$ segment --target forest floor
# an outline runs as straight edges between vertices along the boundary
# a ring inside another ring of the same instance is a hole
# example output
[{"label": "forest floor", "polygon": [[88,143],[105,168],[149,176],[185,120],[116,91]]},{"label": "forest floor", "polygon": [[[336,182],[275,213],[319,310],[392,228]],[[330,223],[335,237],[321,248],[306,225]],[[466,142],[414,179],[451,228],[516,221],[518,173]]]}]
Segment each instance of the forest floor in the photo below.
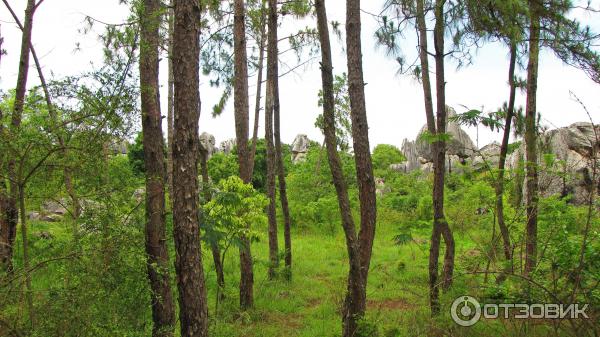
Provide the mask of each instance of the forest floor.
[{"label": "forest floor", "polygon": [[[294,228],[293,233],[293,279],[289,282],[281,278],[273,281],[267,280],[268,244],[265,228],[258,229],[261,239],[253,244],[255,283],[254,291],[255,307],[248,312],[240,312],[238,305],[238,287],[239,273],[237,248],[233,246],[228,250],[225,264],[226,298],[216,306],[216,279],[210,253],[207,249],[203,249],[211,321],[210,326],[212,336],[223,337],[250,337],[291,336],[317,337],[339,336],[341,332],[340,310],[346,286],[347,258],[344,237],[340,227],[322,231]],[[473,267],[472,261],[485,261],[477,251],[475,242],[483,239],[486,231],[471,233],[466,237],[456,233],[457,251],[457,266],[454,285],[450,291],[441,295],[442,313],[437,319],[431,319],[428,302],[428,230],[415,234],[411,243],[397,246],[393,238],[398,234],[396,227],[383,225],[377,228],[368,283],[368,311],[366,322],[377,329],[378,334],[371,333],[367,335],[384,337],[403,336],[426,336],[431,329],[441,332],[443,336],[540,336],[553,335],[551,326],[527,321],[504,320],[482,321],[469,328],[460,327],[451,320],[449,311],[452,301],[459,296],[480,294],[483,283],[483,277],[468,277],[468,270],[485,268],[485,262]],[[70,228],[58,224],[35,223],[31,225],[32,256],[42,256],[55,249],[61,240],[70,236]],[[42,292],[53,284],[64,280],[61,269],[33,274],[33,290]],[[52,239],[39,238],[42,232],[49,233]],[[143,280],[143,267],[139,276]],[[53,269],[51,264],[43,269]],[[17,257],[22,253],[17,249]],[[175,256],[171,250],[171,260]],[[146,318],[136,317],[142,321]]]}]

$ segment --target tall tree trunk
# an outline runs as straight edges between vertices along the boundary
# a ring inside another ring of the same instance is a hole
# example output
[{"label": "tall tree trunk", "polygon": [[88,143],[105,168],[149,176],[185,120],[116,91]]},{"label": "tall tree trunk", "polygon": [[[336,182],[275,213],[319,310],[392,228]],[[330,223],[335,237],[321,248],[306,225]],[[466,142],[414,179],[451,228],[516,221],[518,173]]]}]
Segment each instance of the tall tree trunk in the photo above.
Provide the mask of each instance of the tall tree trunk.
[{"label": "tall tree trunk", "polygon": [[[8,268],[8,264],[6,260],[6,253],[8,246],[9,229],[7,215],[6,211],[8,199],[8,190],[6,184],[6,179],[0,179],[0,267]],[[6,164],[5,160],[8,159],[4,154],[0,156],[0,172],[5,175]],[[0,135],[5,140],[7,136],[5,133],[4,124],[0,122]],[[4,113],[0,107],[0,121],[4,118]],[[0,50],[2,50],[3,39],[0,35]],[[2,53],[0,53],[0,62],[2,57]]]},{"label": "tall tree trunk", "polygon": [[[432,192],[434,219],[429,256],[429,278],[431,314],[436,316],[439,312],[439,286],[441,282],[443,289],[449,288],[452,282],[454,263],[454,253],[455,247],[453,235],[445,218],[444,209],[445,150],[445,144],[443,140],[437,139],[432,143],[434,171],[433,194]],[[436,119],[433,118],[433,109],[427,51],[427,29],[425,21],[424,2],[417,1],[417,21],[419,33],[420,51],[420,58],[422,66],[423,84],[428,130],[434,135],[441,137],[446,131],[447,114],[445,101],[444,44],[444,34],[445,24],[443,10],[445,1],[436,1],[434,10],[435,17],[434,38],[436,77]],[[440,247],[442,236],[446,245],[442,280],[440,283],[438,274]]]},{"label": "tall tree trunk", "polygon": [[268,275],[270,279],[275,278],[279,264],[278,237],[276,213],[276,185],[275,180],[276,164],[273,129],[273,121],[275,94],[275,79],[277,76],[277,38],[276,31],[277,27],[276,16],[276,1],[273,9],[271,0],[269,0],[268,32],[267,71],[266,97],[265,108],[265,131],[266,153],[267,168],[266,181],[266,187],[269,203],[267,211],[268,218],[269,262],[270,260]]},{"label": "tall tree trunk", "polygon": [[173,115],[174,103],[174,87],[173,64],[173,26],[174,22],[173,3],[174,0],[170,0],[170,7],[168,10],[168,80],[167,84],[168,88],[167,93],[167,189],[169,194],[169,198],[172,205],[173,191],[173,127],[174,119]]},{"label": "tall tree trunk", "polygon": [[527,70],[527,89],[525,126],[526,160],[526,185],[527,189],[526,200],[526,212],[527,216],[526,235],[526,251],[524,275],[529,276],[536,266],[537,254],[537,223],[538,201],[538,182],[537,159],[536,101],[537,89],[539,45],[540,32],[539,3],[535,0],[529,2],[530,15],[529,52],[529,58]]},{"label": "tall tree trunk", "polygon": [[197,168],[199,144],[198,126],[200,110],[199,83],[199,57],[200,11],[199,2],[192,0],[174,0],[173,65],[174,81],[173,191],[173,216],[176,257],[175,264],[178,282],[181,335],[187,337],[208,336],[208,312],[202,262],[198,212],[198,181]]},{"label": "tall tree trunk", "polygon": [[160,38],[159,34],[161,5],[159,0],[144,0],[142,14],[140,18],[140,49],[139,62],[142,117],[143,146],[144,150],[146,197],[145,246],[147,257],[147,272],[151,290],[151,302],[153,322],[153,336],[172,336],[174,331],[175,317],[175,309],[170,285],[168,249],[166,244],[164,152],[159,90],[159,48]]},{"label": "tall tree trunk", "polygon": [[[428,131],[433,135],[437,134],[437,129],[435,121],[432,96],[431,85],[429,74],[428,45],[427,28],[425,19],[424,0],[417,0],[416,10],[417,8],[416,18],[419,35],[419,52],[421,67],[421,80],[423,88],[425,109]],[[434,220],[431,239],[429,257],[429,284],[430,306],[432,315],[439,314],[439,298],[438,275],[439,253],[441,236],[439,228]],[[437,146],[433,143],[432,148],[436,157]],[[436,179],[434,171],[434,180]]]},{"label": "tall tree trunk", "polygon": [[496,211],[499,226],[503,240],[503,244],[504,254],[507,261],[512,260],[512,247],[511,245],[509,231],[504,219],[504,207],[503,202],[505,165],[508,148],[512,122],[514,114],[514,109],[516,92],[515,73],[515,69],[517,53],[517,44],[511,41],[510,50],[509,72],[508,77],[510,89],[509,98],[505,119],[505,126],[503,132],[503,137],[501,145],[498,167],[498,179],[495,192],[496,192]]},{"label": "tall tree trunk", "polygon": [[284,221],[284,237],[285,251],[284,256],[286,269],[284,274],[287,280],[291,279],[292,254],[291,247],[291,224],[285,177],[280,130],[280,115],[279,84],[278,80],[279,76],[278,65],[278,48],[277,43],[278,39],[277,28],[277,0],[269,0],[270,7],[269,18],[269,49],[270,53],[269,58],[273,58],[272,67],[273,73],[271,77],[272,82],[274,134],[275,150],[275,162],[279,186],[279,193]]},{"label": "tall tree trunk", "polygon": [[428,51],[427,28],[425,19],[424,4],[424,0],[416,0],[416,18],[419,42],[419,54],[421,66],[421,81],[423,89],[425,110],[428,130],[432,135],[436,134],[436,130],[433,105],[429,68]]},{"label": "tall tree trunk", "polygon": [[[18,132],[21,123],[27,84],[29,65],[29,57],[31,42],[33,19],[35,8],[35,0],[28,0],[25,12],[25,16],[22,33],[21,47],[14,105],[12,114],[10,131],[11,133]],[[9,159],[7,168],[10,188],[8,199],[5,206],[5,216],[7,224],[6,236],[5,241],[2,246],[1,259],[7,270],[12,270],[13,245],[16,237],[16,230],[18,219],[18,210],[17,206],[18,194],[18,189],[15,168],[15,159]]]},{"label": "tall tree trunk", "polygon": [[[237,146],[240,177],[244,183],[251,183],[252,175],[250,171],[250,166],[248,146],[249,126],[248,80],[247,58],[245,28],[245,5],[243,0],[234,0],[234,71],[235,75],[234,82],[234,99],[236,142]],[[240,308],[245,309],[253,307],[253,286],[254,280],[250,241],[244,234],[241,239],[242,243],[240,247]]]},{"label": "tall tree trunk", "polygon": [[31,281],[31,276],[29,252],[28,230],[27,229],[25,201],[25,184],[23,183],[18,186],[18,194],[21,223],[21,235],[23,251],[23,267],[25,278],[26,296],[27,308],[29,316],[29,323],[32,330],[35,328],[35,315],[33,301],[33,295]]},{"label": "tall tree trunk", "polygon": [[267,11],[266,4],[266,0],[263,0],[261,8],[261,19],[260,23],[261,27],[259,47],[258,71],[257,80],[257,88],[255,100],[255,105],[253,131],[252,143],[250,151],[250,175],[252,176],[254,171],[255,159],[257,145],[261,102],[263,76],[264,60],[265,48],[266,32],[266,16]]},{"label": "tall tree trunk", "polygon": [[347,337],[354,336],[357,328],[357,321],[364,315],[366,308],[366,294],[361,270],[360,251],[348,193],[348,188],[343,174],[342,165],[337,149],[337,139],[336,135],[333,81],[333,69],[328,24],[325,4],[325,0],[316,0],[315,5],[321,49],[321,71],[323,91],[323,111],[325,144],[327,151],[328,161],[336,191],[341,218],[345,236],[349,262],[349,268],[347,290],[342,316],[343,336]]},{"label": "tall tree trunk", "polygon": [[[437,150],[438,172],[436,172],[437,181],[434,178],[434,221],[438,222],[442,236],[446,245],[444,260],[442,285],[443,289],[447,289],[451,286],[453,279],[455,245],[453,235],[444,214],[444,194],[445,164],[446,146],[445,141],[439,141]],[[437,130],[439,135],[446,134],[447,110],[445,97],[444,40],[444,32],[445,28],[444,13],[444,8],[445,0],[442,0],[436,3],[435,15],[436,19],[436,24],[434,28],[434,36],[436,72],[436,78]]]},{"label": "tall tree trunk", "polygon": [[347,52],[348,82],[351,113],[353,145],[360,204],[360,231],[358,235],[360,251],[361,272],[364,287],[366,287],[376,223],[376,192],[370,150],[366,109],[362,63],[360,0],[347,0],[346,24],[347,30],[346,44]]}]

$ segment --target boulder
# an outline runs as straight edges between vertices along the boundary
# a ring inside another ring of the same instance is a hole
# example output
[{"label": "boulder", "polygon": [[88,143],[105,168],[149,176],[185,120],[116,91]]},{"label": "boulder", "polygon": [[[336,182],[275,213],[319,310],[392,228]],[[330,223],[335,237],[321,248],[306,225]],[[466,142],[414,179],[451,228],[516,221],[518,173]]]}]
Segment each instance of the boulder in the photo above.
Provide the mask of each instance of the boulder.
[{"label": "boulder", "polygon": [[141,188],[137,188],[133,193],[132,197],[136,202],[140,203],[144,201],[146,190],[145,192],[145,187],[139,187]]},{"label": "boulder", "polygon": [[[540,168],[538,173],[539,179],[539,189],[541,197],[546,197],[551,195],[572,196],[572,202],[576,204],[583,204],[587,202],[593,184],[600,185],[598,181],[592,182],[593,159],[593,148],[599,153],[600,141],[595,138],[594,127],[600,136],[600,126],[582,122],[578,122],[566,127],[550,130],[540,136],[539,153],[537,160]],[[525,156],[525,145],[523,142],[507,159],[507,168],[512,169],[522,167]],[[522,186],[522,198],[527,194],[525,181],[519,181]]]},{"label": "boulder", "polygon": [[49,222],[59,222],[61,221],[63,217],[61,215],[57,214],[45,214],[40,217],[40,221]]},{"label": "boulder", "polygon": [[419,153],[418,153],[415,141],[409,141],[408,139],[404,139],[403,144],[402,142],[401,150],[404,155],[406,159],[405,164],[405,171],[411,171],[418,170],[421,166],[421,161],[419,158]]},{"label": "boulder", "polygon": [[39,212],[35,212],[31,211],[33,212],[28,212],[27,215],[28,219],[31,220],[36,221],[41,219],[41,214]]},{"label": "boulder", "polygon": [[500,155],[500,144],[496,142],[492,142],[478,150],[474,155],[471,164],[475,169],[485,169],[489,167],[493,168],[498,166]]},{"label": "boulder", "polygon": [[403,173],[407,173],[408,171],[408,162],[405,162],[401,163],[389,164],[389,169],[393,171]]},{"label": "boulder", "polygon": [[53,200],[49,200],[44,202],[43,202],[41,206],[43,215],[44,214],[53,214],[62,216],[63,215],[67,213],[67,209],[62,205],[66,204],[65,200],[62,200],[59,202]]},{"label": "boulder", "polygon": [[[419,170],[426,174],[433,171],[433,157],[431,144],[423,136],[427,130],[427,125],[423,125],[415,141],[404,139],[401,150],[406,158],[405,162],[395,165],[393,169],[402,172],[409,172]],[[466,159],[472,157],[475,147],[472,141],[468,135],[460,126],[456,121],[447,121],[446,125],[447,131],[451,138],[446,145],[446,172],[459,172],[466,162]],[[447,112],[449,120],[456,115],[455,109],[447,106]]]},{"label": "boulder", "polygon": [[230,139],[223,141],[220,143],[218,151],[223,153],[226,154],[230,154],[232,151],[236,143],[236,139],[235,138],[231,138],[233,139]]},{"label": "boulder", "polygon": [[217,151],[215,144],[216,144],[215,137],[207,132],[203,132],[199,137],[200,142],[201,150],[207,154],[207,160],[211,158],[213,154]]},{"label": "boulder", "polygon": [[292,144],[292,162],[295,164],[299,162],[304,161],[308,152],[310,141],[307,135],[303,134],[298,134],[295,138]]},{"label": "boulder", "polygon": [[[462,158],[468,158],[472,156],[474,152],[475,146],[474,144],[466,132],[462,129],[458,123],[454,121],[450,121],[451,118],[456,116],[456,112],[452,107],[446,106],[447,112],[446,133],[450,135],[451,139],[446,143],[446,153],[450,155],[456,155]],[[431,145],[425,138],[424,140],[422,136],[427,130],[427,125],[424,125],[421,129],[416,140],[416,149],[419,155],[429,161],[433,161]]]}]

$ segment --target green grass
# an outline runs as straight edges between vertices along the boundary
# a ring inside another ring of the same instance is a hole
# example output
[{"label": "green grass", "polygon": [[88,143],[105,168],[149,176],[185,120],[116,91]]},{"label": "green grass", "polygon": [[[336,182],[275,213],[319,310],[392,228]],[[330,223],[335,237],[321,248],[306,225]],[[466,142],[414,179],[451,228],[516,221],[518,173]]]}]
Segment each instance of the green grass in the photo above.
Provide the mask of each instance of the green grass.
[{"label": "green grass", "polygon": [[[259,228],[260,238],[252,247],[254,257],[255,307],[247,312],[240,312],[238,306],[239,265],[237,248],[233,247],[228,251],[225,265],[226,299],[216,307],[216,280],[210,251],[203,249],[210,315],[211,336],[267,337],[272,336],[341,336],[340,308],[345,291],[348,266],[344,237],[340,226],[335,232],[294,228],[293,234],[293,277],[291,283],[282,279],[271,281],[267,279],[268,247],[265,228]],[[442,297],[442,315],[434,320],[430,318],[428,303],[428,229],[416,234],[416,242],[401,246],[396,245],[393,240],[398,231],[395,225],[380,224],[377,229],[368,283],[368,306],[367,321],[376,326],[382,336],[424,336],[432,329],[443,331],[446,336],[545,336],[550,326],[523,322],[483,321],[470,328],[460,328],[450,320],[449,309],[451,301],[459,295],[480,293],[481,277],[461,277],[469,264],[469,255],[464,253],[476,246],[473,240],[483,234],[484,230],[468,235],[456,234],[457,246],[457,276],[453,289]],[[30,224],[32,261],[40,261],[68,251],[70,232],[68,225],[56,223],[51,224],[37,222]],[[33,273],[34,301],[44,303],[52,289],[66,278],[64,264],[51,263]],[[137,333],[125,334],[131,336],[149,334],[151,320],[148,306],[141,313],[135,312],[122,320],[146,322]],[[130,272],[136,276],[130,281],[134,285],[145,277],[142,258],[132,260]],[[2,316],[20,315],[23,301],[7,307]],[[112,306],[111,301],[119,301],[107,291],[106,298],[96,298],[106,306]],[[143,298],[148,291],[145,285],[136,289],[142,303],[149,301]],[[50,240],[39,238],[38,232],[49,232],[54,237]],[[18,262],[22,253],[19,240],[16,255]],[[97,335],[84,329],[84,335]],[[118,324],[119,319],[105,324]],[[178,293],[173,279],[174,294]],[[171,248],[170,256],[173,261],[174,253]],[[38,306],[37,311],[46,310]]]}]

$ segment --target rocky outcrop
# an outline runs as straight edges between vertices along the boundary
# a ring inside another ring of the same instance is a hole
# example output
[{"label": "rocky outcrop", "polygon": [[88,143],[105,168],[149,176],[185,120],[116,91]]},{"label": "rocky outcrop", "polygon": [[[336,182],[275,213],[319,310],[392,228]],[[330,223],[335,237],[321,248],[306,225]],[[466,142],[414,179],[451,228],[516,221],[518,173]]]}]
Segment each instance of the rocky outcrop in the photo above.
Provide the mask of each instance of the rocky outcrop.
[{"label": "rocky outcrop", "polygon": [[218,149],[218,152],[221,152],[225,154],[230,154],[232,151],[236,143],[236,139],[234,138],[232,138],[221,142]]},{"label": "rocky outcrop", "polygon": [[304,134],[298,134],[295,138],[292,144],[292,162],[295,164],[302,161],[306,160],[307,155],[310,142],[308,136]]},{"label": "rocky outcrop", "polygon": [[496,142],[492,142],[478,150],[473,156],[471,161],[471,165],[476,169],[481,169],[498,167],[499,160],[500,156],[500,151],[501,145]]},{"label": "rocky outcrop", "polygon": [[211,158],[213,154],[217,152],[215,137],[213,135],[206,132],[204,132],[199,136],[200,144],[201,148],[202,146],[202,150],[206,152],[207,156],[207,160]]},{"label": "rocky outcrop", "polygon": [[[453,108],[447,106],[447,112],[446,133],[450,136],[450,140],[446,142],[446,153],[449,155],[455,155],[461,158],[468,158],[472,156],[474,152],[475,146],[468,134],[463,130],[457,122],[451,120],[457,115]],[[432,162],[433,160],[431,144],[423,136],[427,130],[427,125],[424,125],[420,131],[415,142],[416,149],[420,157],[422,157],[428,162]]]},{"label": "rocky outcrop", "polygon": [[[449,120],[457,114],[451,107],[447,107],[448,120],[446,124],[447,132],[451,138],[447,143],[446,160],[446,172],[456,172],[462,169],[462,166],[466,164],[467,160],[472,157],[475,152],[475,146],[466,132],[462,129],[458,123],[454,121]],[[409,172],[417,170],[428,173],[433,171],[433,163],[432,146],[424,136],[427,129],[427,125],[423,125],[415,141],[404,139],[401,150],[406,158],[405,162],[391,165],[390,168],[401,172]]]},{"label": "rocky outcrop", "polygon": [[[600,185],[597,176],[596,181],[592,181],[594,164],[594,160],[597,160],[596,167],[600,168],[600,161],[593,156],[595,151],[596,156],[600,155],[600,140],[596,139],[596,134],[600,135],[600,125],[593,126],[591,123],[579,122],[566,127],[550,130],[539,137],[539,156],[536,160],[539,164],[539,189],[541,197],[546,197],[551,195],[572,196],[572,202],[576,204],[583,204],[587,202],[592,186],[596,185],[598,192]],[[524,168],[523,161],[525,157],[525,146],[523,142],[507,159],[507,168],[515,170]],[[518,181],[523,191],[522,196],[526,195],[526,185],[523,181],[523,175],[517,175]]]},{"label": "rocky outcrop", "polygon": [[[600,192],[600,181],[592,181],[593,174],[594,160],[598,161],[597,165],[600,169],[600,161],[593,158],[594,154],[600,155],[600,142],[595,136],[600,134],[600,125],[594,126],[590,123],[580,122],[569,126],[548,131],[539,137],[538,157],[539,169],[539,190],[542,197],[554,195],[571,195],[573,204],[583,204],[588,200],[591,187],[595,185]],[[487,145],[478,150],[473,150],[473,143],[463,130],[452,122],[448,123],[448,131],[452,136],[452,140],[449,144],[446,159],[446,171],[457,173],[467,167],[472,170],[481,170],[497,168],[500,155],[500,144],[495,142]],[[428,144],[422,140],[410,141],[405,139],[402,146],[402,151],[407,159],[404,163],[391,164],[390,168],[399,172],[409,172],[418,170],[426,174],[433,171],[433,165],[430,158],[431,154]],[[526,187],[524,183],[523,164],[525,157],[525,145],[523,143],[507,156],[506,163],[506,168],[514,173],[513,179],[522,192],[516,197],[521,201],[526,192]]]}]

